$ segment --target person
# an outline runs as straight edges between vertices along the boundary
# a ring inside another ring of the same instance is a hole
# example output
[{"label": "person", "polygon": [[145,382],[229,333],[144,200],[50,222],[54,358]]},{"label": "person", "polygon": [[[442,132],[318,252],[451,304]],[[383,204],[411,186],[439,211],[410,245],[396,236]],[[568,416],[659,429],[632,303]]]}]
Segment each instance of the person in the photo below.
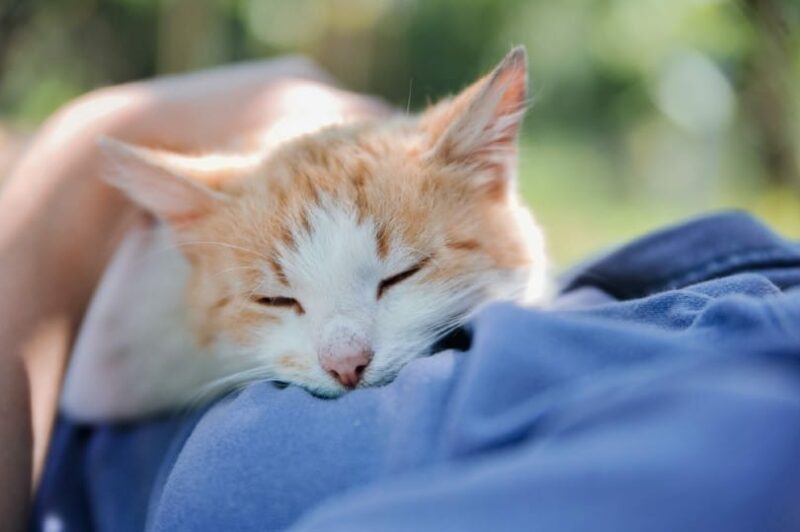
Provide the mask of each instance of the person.
[{"label": "person", "polygon": [[135,142],[194,150],[216,147],[234,138],[266,129],[285,113],[282,96],[305,86],[327,95],[326,102],[354,112],[377,104],[368,98],[336,89],[325,73],[303,58],[289,58],[242,64],[201,72],[99,89],[71,102],[47,121],[5,181],[0,198],[0,326],[0,511],[6,530],[22,530],[31,492],[42,467],[69,349],[99,278],[122,236],[139,215],[127,201],[98,178],[102,165],[95,143],[100,134]]}]

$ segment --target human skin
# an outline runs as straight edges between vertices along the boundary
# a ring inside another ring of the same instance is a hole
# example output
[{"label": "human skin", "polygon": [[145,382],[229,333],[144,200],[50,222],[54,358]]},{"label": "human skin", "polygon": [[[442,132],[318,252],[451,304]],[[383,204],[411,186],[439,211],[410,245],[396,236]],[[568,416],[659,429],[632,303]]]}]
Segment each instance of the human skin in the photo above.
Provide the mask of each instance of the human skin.
[{"label": "human skin", "polygon": [[291,58],[218,68],[213,70],[100,89],[69,103],[46,122],[5,181],[0,197],[0,414],[0,511],[5,531],[25,530],[29,501],[44,460],[68,354],[83,315],[104,268],[127,229],[145,219],[121,194],[102,183],[103,161],[96,147],[97,136],[106,135],[134,143],[193,151],[236,145],[242,148],[277,121],[292,115],[292,93],[317,94],[318,100],[311,113],[328,116],[339,112],[370,114],[382,107],[376,101],[333,88],[324,74],[306,60]]}]

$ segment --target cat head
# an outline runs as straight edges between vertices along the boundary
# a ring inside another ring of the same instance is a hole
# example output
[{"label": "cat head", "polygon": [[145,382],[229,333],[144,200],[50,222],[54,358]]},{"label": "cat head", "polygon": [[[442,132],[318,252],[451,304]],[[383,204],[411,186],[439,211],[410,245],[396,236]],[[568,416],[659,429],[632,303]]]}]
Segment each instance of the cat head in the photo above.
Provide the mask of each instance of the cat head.
[{"label": "cat head", "polygon": [[256,376],[300,385],[322,396],[336,396],[352,388],[388,383],[409,360],[428,353],[437,339],[464,321],[479,306],[491,300],[534,297],[542,290],[545,259],[539,230],[516,195],[517,138],[526,103],[527,77],[524,49],[514,49],[495,70],[453,98],[441,102],[416,117],[405,116],[330,127],[286,142],[262,157],[184,156],[106,140],[102,143],[115,168],[106,178],[170,227],[173,238],[192,268],[187,287],[189,318],[198,343],[231,360],[242,370],[225,381],[233,386]]}]

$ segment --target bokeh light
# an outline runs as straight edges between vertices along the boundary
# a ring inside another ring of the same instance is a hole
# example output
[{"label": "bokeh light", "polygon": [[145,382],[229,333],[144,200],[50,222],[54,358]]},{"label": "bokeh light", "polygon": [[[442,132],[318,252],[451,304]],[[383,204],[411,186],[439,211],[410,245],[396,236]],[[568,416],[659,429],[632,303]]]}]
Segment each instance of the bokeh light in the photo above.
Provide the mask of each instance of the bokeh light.
[{"label": "bokeh light", "polygon": [[[420,109],[441,96],[453,93],[493,65],[514,44],[526,44],[530,59],[532,103],[521,144],[521,190],[546,228],[556,263],[563,266],[661,225],[710,210],[733,207],[750,209],[790,237],[800,235],[800,2],[788,0],[363,0],[10,0],[0,6],[0,174],[8,169],[28,134],[63,103],[93,88],[150,76],[290,53],[309,55],[346,87],[380,96],[400,108]],[[276,127],[274,135],[293,135]]]}]

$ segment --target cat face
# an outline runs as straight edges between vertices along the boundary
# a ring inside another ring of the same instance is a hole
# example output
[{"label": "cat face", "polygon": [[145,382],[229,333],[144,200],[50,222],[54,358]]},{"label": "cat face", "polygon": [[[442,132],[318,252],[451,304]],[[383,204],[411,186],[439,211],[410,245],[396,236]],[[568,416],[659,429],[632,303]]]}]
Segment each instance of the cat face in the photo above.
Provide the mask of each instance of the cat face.
[{"label": "cat face", "polygon": [[429,353],[433,343],[486,301],[536,296],[543,285],[544,259],[540,234],[527,211],[520,206],[515,193],[516,139],[525,103],[526,79],[524,51],[513,51],[496,70],[453,99],[440,103],[420,116],[336,126],[289,141],[265,156],[225,161],[209,170],[209,157],[192,158],[106,141],[106,148],[119,169],[108,179],[169,225],[192,270],[187,285],[187,310],[198,344],[229,363],[232,372],[219,382],[229,386],[260,377],[297,384],[321,396],[336,396],[353,388],[389,383],[409,360]]}]

